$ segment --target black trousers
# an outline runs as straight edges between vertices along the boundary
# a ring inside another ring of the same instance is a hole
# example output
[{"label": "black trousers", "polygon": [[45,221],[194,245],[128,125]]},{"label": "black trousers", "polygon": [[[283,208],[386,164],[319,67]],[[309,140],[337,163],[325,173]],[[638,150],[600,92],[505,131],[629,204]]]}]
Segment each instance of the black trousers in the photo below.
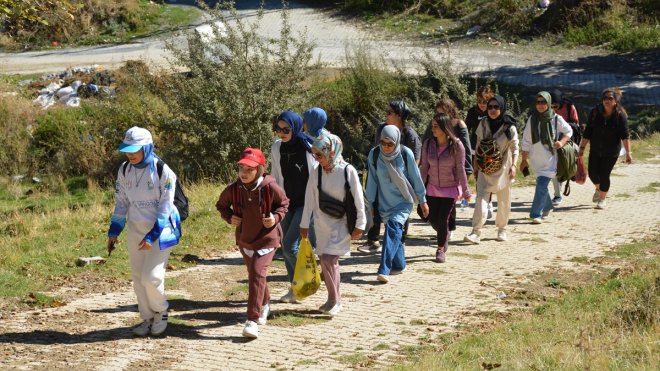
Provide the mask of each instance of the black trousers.
[{"label": "black trousers", "polygon": [[606,157],[595,154],[589,155],[588,173],[589,177],[593,184],[598,184],[601,192],[608,192],[610,187],[610,176],[614,166],[616,164],[618,157]]},{"label": "black trousers", "polygon": [[451,198],[446,198],[427,196],[427,200],[429,208],[429,221],[437,233],[437,246],[440,247],[445,245],[447,241],[448,232],[450,229],[450,225],[452,212],[454,212],[454,230],[455,228],[455,199]]}]

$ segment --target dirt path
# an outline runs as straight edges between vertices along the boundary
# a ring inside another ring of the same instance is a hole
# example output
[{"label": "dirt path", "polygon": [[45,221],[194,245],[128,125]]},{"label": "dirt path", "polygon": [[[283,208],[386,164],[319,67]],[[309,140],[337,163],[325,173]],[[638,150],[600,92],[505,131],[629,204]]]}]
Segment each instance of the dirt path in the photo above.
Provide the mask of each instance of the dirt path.
[{"label": "dirt path", "polygon": [[[89,369],[112,370],[153,369],[230,369],[235,370],[274,369],[343,369],[363,363],[376,368],[405,358],[406,347],[423,344],[425,339],[456,331],[482,313],[488,311],[504,312],[519,304],[496,299],[496,294],[502,291],[510,294],[533,277],[535,272],[555,269],[588,270],[591,266],[572,262],[573,257],[596,257],[613,247],[657,232],[660,218],[660,193],[637,191],[660,178],[660,164],[616,165],[608,209],[595,211],[591,202],[592,187],[574,185],[572,193],[545,224],[529,225],[527,216],[534,188],[515,188],[512,193],[513,212],[509,230],[510,241],[501,243],[494,240],[496,230],[491,221],[485,226],[483,242],[475,247],[451,241],[447,264],[433,263],[432,229],[416,220],[412,222],[407,250],[408,270],[385,285],[375,282],[378,256],[354,255],[341,261],[344,311],[330,320],[315,310],[325,300],[325,288],[299,305],[271,302],[274,318],[260,328],[260,339],[248,341],[241,337],[242,324],[245,320],[245,294],[239,289],[245,282],[245,272],[237,253],[202,262],[194,268],[167,273],[179,290],[168,290],[172,308],[167,336],[160,338],[132,338],[130,327],[137,322],[135,299],[130,285],[124,284],[102,294],[71,295],[75,288],[68,287],[66,296],[75,298],[62,307],[0,314],[0,369]],[[277,298],[286,290],[282,263],[275,263],[271,271],[270,284],[273,299]],[[473,208],[459,214],[457,236],[461,237],[469,231],[469,221]],[[308,324],[292,327],[281,320],[288,314],[302,318]]]}]

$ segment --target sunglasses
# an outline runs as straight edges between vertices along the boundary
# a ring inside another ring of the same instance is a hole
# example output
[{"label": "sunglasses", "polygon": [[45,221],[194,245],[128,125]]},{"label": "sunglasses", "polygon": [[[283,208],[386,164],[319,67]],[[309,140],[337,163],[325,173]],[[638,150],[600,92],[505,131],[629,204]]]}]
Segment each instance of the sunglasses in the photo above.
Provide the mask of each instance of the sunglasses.
[{"label": "sunglasses", "polygon": [[489,110],[500,110],[500,106],[498,105],[488,105],[487,108]]},{"label": "sunglasses", "polygon": [[536,100],[536,105],[547,105],[547,102],[544,100]]},{"label": "sunglasses", "polygon": [[319,160],[325,156],[323,154],[318,152],[314,152],[313,155],[313,157],[317,160]]},{"label": "sunglasses", "polygon": [[489,102],[488,101],[482,100],[478,100],[477,103],[481,105],[485,105]]},{"label": "sunglasses", "polygon": [[381,146],[384,147],[391,148],[395,146],[395,143],[381,140],[380,143]]},{"label": "sunglasses", "polygon": [[275,132],[280,133],[287,134],[291,133],[291,128],[287,127],[285,127],[275,126]]},{"label": "sunglasses", "polygon": [[603,97],[603,100],[613,100],[615,99],[614,96],[607,96]]}]

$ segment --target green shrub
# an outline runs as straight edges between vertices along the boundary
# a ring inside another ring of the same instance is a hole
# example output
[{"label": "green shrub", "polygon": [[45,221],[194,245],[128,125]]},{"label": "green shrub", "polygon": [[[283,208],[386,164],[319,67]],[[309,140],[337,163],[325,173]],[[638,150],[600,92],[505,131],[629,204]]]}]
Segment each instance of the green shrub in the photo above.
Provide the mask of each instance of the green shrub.
[{"label": "green shrub", "polygon": [[193,33],[188,37],[188,49],[180,49],[173,45],[168,45],[174,56],[174,64],[182,67],[190,73],[176,73],[167,84],[170,93],[165,96],[176,116],[161,126],[169,148],[186,165],[185,172],[194,178],[210,177],[227,180],[235,178],[235,162],[242,150],[247,147],[259,147],[267,153],[273,141],[272,125],[274,116],[286,109],[300,109],[304,107],[306,91],[303,81],[317,66],[312,63],[312,44],[308,42],[304,34],[296,36],[291,32],[288,11],[282,12],[282,27],[279,34],[264,40],[257,32],[257,28],[264,15],[264,9],[259,9],[255,19],[248,21],[238,16],[234,8],[230,8],[231,23],[221,9],[208,10],[213,19],[226,25],[226,33],[217,32],[207,43]]}]

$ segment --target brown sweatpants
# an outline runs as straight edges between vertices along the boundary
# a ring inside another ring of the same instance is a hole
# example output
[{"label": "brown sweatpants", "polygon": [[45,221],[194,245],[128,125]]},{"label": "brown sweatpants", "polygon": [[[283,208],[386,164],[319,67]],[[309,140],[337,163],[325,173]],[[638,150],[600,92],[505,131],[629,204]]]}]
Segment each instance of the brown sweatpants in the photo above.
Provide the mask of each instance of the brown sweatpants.
[{"label": "brown sweatpants", "polygon": [[248,293],[247,316],[248,320],[256,322],[260,315],[262,306],[269,303],[270,299],[270,295],[267,283],[267,270],[272,261],[275,250],[260,257],[256,250],[252,257],[248,256],[241,247],[240,250],[247,268],[248,274]]}]

